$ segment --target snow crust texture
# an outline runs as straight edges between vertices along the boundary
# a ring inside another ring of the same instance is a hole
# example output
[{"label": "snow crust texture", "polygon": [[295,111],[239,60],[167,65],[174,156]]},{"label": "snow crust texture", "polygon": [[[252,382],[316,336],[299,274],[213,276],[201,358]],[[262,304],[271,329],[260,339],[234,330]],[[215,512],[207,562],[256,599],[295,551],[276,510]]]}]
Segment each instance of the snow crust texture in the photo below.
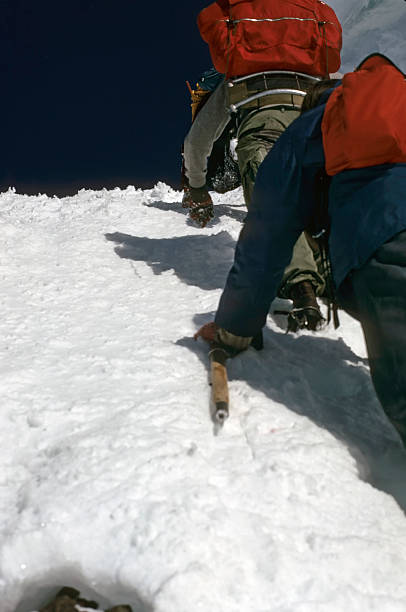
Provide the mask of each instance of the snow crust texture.
[{"label": "snow crust texture", "polygon": [[[270,314],[265,332],[265,350],[257,353],[251,349],[228,363],[232,415],[220,431],[211,423],[207,348],[191,338],[198,327],[213,318],[245,213],[241,190],[215,197],[216,220],[202,231],[189,225],[180,204],[181,194],[159,182],[153,190],[80,191],[74,198],[24,197],[11,190],[0,195],[0,377],[2,442],[0,452],[0,612],[32,612],[45,605],[62,585],[73,586],[105,608],[128,602],[135,612],[406,612],[406,519],[405,454],[378,404],[371,385],[362,335],[358,324],[341,313],[341,328],[286,336],[283,318]],[[406,72],[406,3],[400,0],[330,0],[344,27],[343,72],[351,70],[368,54],[377,51],[386,54]]]},{"label": "snow crust texture", "polygon": [[210,418],[207,347],[191,338],[197,327],[213,317],[245,213],[240,189],[222,196],[214,195],[216,220],[203,231],[188,224],[180,193],[159,182],[153,190],[82,191],[72,198],[26,197],[10,191],[0,196],[1,265],[0,374],[2,444],[0,450],[0,608],[2,612],[30,612],[39,608],[63,585],[74,586],[106,608],[117,603],[131,603],[135,612],[343,612],[405,612],[406,530],[403,476],[406,462],[398,438],[385,419],[371,387],[362,336],[358,325],[343,314],[340,330],[286,335],[282,318],[270,315],[265,333],[265,350],[257,354],[252,348],[229,363],[231,415],[222,430],[216,430]]}]

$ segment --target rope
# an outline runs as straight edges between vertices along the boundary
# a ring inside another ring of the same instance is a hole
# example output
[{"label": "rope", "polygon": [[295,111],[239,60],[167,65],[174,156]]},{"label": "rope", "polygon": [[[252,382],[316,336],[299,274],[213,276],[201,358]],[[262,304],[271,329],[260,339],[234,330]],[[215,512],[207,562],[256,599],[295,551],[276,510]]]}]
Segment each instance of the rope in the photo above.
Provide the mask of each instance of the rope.
[{"label": "rope", "polygon": [[310,232],[318,244],[321,258],[321,264],[326,283],[326,294],[328,310],[327,313],[327,324],[333,319],[334,327],[336,330],[340,324],[338,314],[338,307],[335,290],[328,244],[329,236],[328,199],[329,179],[324,171],[320,171],[316,177],[315,187],[317,204],[314,215],[314,221],[318,229],[318,233]]},{"label": "rope", "polygon": [[323,231],[323,234],[317,238],[321,255],[322,266],[325,273],[326,289],[328,305],[327,318],[327,324],[333,319],[334,326],[335,330],[339,327],[340,323],[338,315],[338,308],[332,274],[331,262],[328,249],[328,240],[327,233]]}]

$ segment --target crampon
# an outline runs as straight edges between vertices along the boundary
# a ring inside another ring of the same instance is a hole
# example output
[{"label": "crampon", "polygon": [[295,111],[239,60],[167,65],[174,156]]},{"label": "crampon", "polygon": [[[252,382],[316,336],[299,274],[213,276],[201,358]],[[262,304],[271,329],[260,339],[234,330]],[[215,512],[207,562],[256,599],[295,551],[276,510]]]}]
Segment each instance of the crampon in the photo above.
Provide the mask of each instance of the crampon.
[{"label": "crampon", "polygon": [[305,329],[313,331],[319,331],[325,322],[325,320],[318,307],[309,307],[305,308],[294,308],[288,313],[287,332],[296,332],[301,329]]},{"label": "crampon", "polygon": [[316,331],[321,328],[325,320],[320,311],[312,284],[308,281],[302,281],[292,286],[290,298],[293,300],[293,309],[289,312],[288,319],[288,323],[287,332],[295,332],[301,329],[307,329],[312,331]]}]

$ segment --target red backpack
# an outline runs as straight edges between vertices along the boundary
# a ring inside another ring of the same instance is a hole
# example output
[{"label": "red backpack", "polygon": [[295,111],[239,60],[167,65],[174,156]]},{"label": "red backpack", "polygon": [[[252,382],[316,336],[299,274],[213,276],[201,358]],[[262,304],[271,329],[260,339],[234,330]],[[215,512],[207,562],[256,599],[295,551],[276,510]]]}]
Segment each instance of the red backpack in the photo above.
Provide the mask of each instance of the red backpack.
[{"label": "red backpack", "polygon": [[340,66],[340,52],[342,44],[342,31],[341,26],[334,12],[326,3],[319,0],[218,0],[201,11],[198,17],[198,25],[202,37],[209,45],[212,60],[216,69],[228,77],[241,76],[269,70],[282,70],[300,72],[315,76],[324,76],[337,71]]},{"label": "red backpack", "polygon": [[386,57],[380,54],[372,54],[365,59],[355,71],[344,75],[341,85],[334,90],[328,99],[322,122],[323,145],[326,159],[326,172],[330,175],[334,175],[344,170],[372,166],[387,163],[406,163],[406,121],[405,117],[406,101],[406,84],[405,75]]}]

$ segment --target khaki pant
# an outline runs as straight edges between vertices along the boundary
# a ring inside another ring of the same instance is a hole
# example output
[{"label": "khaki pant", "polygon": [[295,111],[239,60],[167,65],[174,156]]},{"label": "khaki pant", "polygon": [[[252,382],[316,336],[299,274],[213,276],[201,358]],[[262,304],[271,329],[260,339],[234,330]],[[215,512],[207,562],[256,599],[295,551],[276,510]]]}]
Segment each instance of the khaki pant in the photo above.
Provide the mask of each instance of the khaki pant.
[{"label": "khaki pant", "polygon": [[[244,194],[245,202],[248,208],[251,201],[256,175],[259,167],[269,151],[282,133],[299,114],[299,111],[290,108],[278,107],[269,109],[260,110],[243,118],[238,135],[238,144],[236,149]],[[324,289],[324,282],[318,271],[312,250],[303,232],[294,246],[291,262],[285,270],[284,277],[278,295],[285,298],[289,297],[292,285],[303,280],[307,280],[311,282],[317,294],[321,295]]]}]

